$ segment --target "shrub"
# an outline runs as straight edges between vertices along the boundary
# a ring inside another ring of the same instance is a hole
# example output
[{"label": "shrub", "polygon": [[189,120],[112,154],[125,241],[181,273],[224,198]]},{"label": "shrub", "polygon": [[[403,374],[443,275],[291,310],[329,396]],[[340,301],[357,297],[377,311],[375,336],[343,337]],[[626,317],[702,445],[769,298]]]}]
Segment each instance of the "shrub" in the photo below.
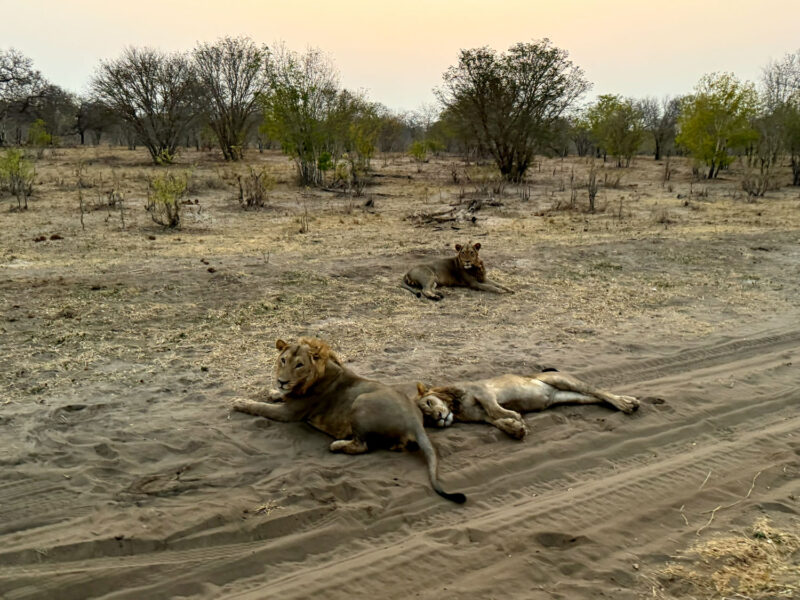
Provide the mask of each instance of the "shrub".
[{"label": "shrub", "polygon": [[249,173],[243,177],[237,174],[239,189],[239,202],[243,208],[260,208],[265,206],[268,192],[275,186],[275,178],[264,168],[257,170],[253,167],[249,167]]},{"label": "shrub", "polygon": [[186,193],[188,184],[188,175],[184,173],[168,173],[149,180],[148,193],[148,200],[145,208],[150,214],[153,221],[165,227],[174,228],[180,226],[180,215],[182,200]]},{"label": "shrub", "polygon": [[34,166],[30,161],[26,160],[22,151],[17,149],[8,149],[0,158],[0,181],[7,190],[17,198],[19,210],[28,209],[27,199],[31,195],[35,172]]}]

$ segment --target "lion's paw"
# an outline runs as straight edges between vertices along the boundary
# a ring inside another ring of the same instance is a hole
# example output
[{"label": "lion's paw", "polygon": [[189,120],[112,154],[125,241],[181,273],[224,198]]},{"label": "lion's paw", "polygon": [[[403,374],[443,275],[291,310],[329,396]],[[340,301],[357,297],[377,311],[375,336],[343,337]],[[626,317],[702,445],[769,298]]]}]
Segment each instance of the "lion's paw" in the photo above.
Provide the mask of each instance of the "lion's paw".
[{"label": "lion's paw", "polygon": [[510,436],[516,439],[522,439],[526,436],[528,431],[524,421],[512,418],[504,418],[497,421],[495,425]]},{"label": "lion's paw", "polygon": [[620,406],[620,410],[628,414],[632,413],[638,409],[640,404],[639,400],[635,397],[629,396],[619,396]]}]

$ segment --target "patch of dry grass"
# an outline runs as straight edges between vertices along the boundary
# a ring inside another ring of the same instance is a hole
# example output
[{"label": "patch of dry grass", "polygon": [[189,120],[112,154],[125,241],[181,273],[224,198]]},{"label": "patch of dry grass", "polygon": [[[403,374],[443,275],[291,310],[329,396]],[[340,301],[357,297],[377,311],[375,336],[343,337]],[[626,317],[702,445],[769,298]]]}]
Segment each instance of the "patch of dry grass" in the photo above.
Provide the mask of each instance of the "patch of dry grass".
[{"label": "patch of dry grass", "polygon": [[745,534],[723,536],[697,543],[677,557],[680,562],[671,563],[657,573],[665,589],[660,590],[662,598],[689,597],[708,599],[739,598],[757,600],[800,597],[800,536],[790,530],[775,528],[766,517],[757,520]]}]

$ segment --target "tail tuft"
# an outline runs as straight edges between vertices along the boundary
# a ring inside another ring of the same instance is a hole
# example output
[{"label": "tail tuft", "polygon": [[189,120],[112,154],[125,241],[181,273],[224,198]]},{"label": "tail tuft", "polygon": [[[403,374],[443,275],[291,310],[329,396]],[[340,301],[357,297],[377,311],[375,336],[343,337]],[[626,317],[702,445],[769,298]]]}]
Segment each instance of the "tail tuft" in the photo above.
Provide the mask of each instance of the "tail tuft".
[{"label": "tail tuft", "polygon": [[464,504],[468,498],[462,493],[448,493],[440,490],[436,490],[439,495],[446,499],[458,504]]}]

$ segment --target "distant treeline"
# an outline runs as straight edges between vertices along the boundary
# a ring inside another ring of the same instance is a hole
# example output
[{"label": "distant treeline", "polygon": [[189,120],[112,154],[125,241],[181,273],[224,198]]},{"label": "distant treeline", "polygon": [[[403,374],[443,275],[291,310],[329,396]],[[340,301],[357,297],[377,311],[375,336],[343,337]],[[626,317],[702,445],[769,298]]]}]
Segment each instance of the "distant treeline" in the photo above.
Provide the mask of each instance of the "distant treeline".
[{"label": "distant treeline", "polygon": [[394,112],[360,92],[344,89],[328,56],[315,48],[299,54],[281,45],[267,47],[241,37],[200,44],[189,53],[167,53],[153,48],[128,48],[117,58],[100,62],[86,96],[73,95],[43,78],[30,59],[14,49],[0,50],[0,145],[39,148],[60,145],[108,144],[146,147],[156,164],[170,164],[181,148],[218,149],[225,161],[238,161],[248,149],[280,148],[295,161],[299,180],[305,185],[324,185],[327,173],[345,168],[352,179],[368,171],[374,153],[405,152],[422,162],[432,153],[447,152],[493,161],[508,181],[522,181],[536,154],[593,156],[626,167],[635,155],[649,152],[658,160],[674,154],[693,156],[700,174],[712,179],[736,157],[745,157],[757,180],[759,196],[774,183],[774,168],[786,160],[792,167],[792,185],[800,185],[800,49],[764,67],[759,85],[741,81],[728,72],[704,75],[689,96],[632,98],[606,94],[587,104],[586,97],[591,85],[565,51],[544,40],[517,44],[501,53],[487,47],[461,50],[456,64],[446,69],[441,86],[434,91],[440,104],[409,113]]}]

